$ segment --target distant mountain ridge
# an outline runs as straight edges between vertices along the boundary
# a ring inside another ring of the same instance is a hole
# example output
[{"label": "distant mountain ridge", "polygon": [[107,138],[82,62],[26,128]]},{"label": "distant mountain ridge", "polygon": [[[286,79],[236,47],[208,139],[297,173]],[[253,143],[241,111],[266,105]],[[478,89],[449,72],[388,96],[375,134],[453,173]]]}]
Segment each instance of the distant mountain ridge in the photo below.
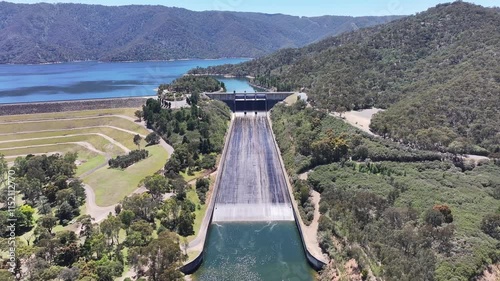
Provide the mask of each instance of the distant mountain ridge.
[{"label": "distant mountain ridge", "polygon": [[92,60],[115,61],[161,60],[191,58],[254,57],[258,57],[285,47],[300,47],[327,37],[360,28],[386,23],[401,16],[373,17],[346,17],[342,16],[302,17],[274,14],[208,11],[204,12],[195,12],[184,9],[159,6],[109,6],[74,4],[17,4],[6,2],[0,2],[0,63],[41,63]]},{"label": "distant mountain ridge", "polygon": [[293,48],[280,50],[271,55],[236,65],[217,66],[206,69],[193,69],[191,73],[245,75],[256,77],[254,83],[260,86],[286,91],[303,89],[309,93],[310,101],[319,108],[340,111],[375,107],[388,108],[385,112],[376,114],[370,126],[374,132],[424,149],[437,149],[443,151],[500,156],[500,28],[500,9],[488,8],[460,1],[446,4],[441,4],[424,12],[385,24],[329,38],[299,49]]}]

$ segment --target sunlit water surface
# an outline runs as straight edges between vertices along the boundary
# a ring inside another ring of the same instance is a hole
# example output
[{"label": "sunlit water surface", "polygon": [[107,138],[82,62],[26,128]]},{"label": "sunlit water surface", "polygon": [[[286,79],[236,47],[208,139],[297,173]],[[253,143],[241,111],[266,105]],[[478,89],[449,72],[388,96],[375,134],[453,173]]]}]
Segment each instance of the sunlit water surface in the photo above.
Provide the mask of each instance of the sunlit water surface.
[{"label": "sunlit water surface", "polygon": [[[187,60],[152,62],[119,62],[115,63],[85,62],[41,65],[0,65],[0,103],[10,103],[44,101],[70,100],[104,98],[144,96],[152,96],[156,95],[155,89],[161,84],[170,82],[186,73],[191,69],[197,67],[205,67],[224,64],[232,64],[245,61],[248,59],[220,59],[218,60]],[[239,91],[253,92],[254,90],[245,79],[231,79],[221,78],[226,85],[228,92]]]},{"label": "sunlit water surface", "polygon": [[314,280],[313,276],[314,272],[307,263],[298,231],[294,222],[281,222],[255,223],[232,223],[214,224],[210,226],[203,264],[194,275],[194,280],[203,281],[240,280],[257,281],[277,281],[281,280],[300,281]]}]

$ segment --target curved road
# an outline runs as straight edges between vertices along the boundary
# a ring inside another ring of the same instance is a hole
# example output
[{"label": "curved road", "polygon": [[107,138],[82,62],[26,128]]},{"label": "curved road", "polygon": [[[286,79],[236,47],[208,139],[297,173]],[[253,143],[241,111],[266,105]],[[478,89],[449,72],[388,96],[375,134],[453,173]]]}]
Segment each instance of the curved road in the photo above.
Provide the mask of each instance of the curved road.
[{"label": "curved road", "polygon": [[50,144],[36,145],[26,146],[14,147],[4,148],[0,148],[0,152],[1,151],[16,149],[22,149],[36,147],[46,147],[59,145],[64,144],[75,144],[83,147],[93,152],[97,153],[101,155],[106,155],[106,153],[96,149],[93,145],[87,142],[62,142],[60,143]]},{"label": "curved road", "polygon": [[[114,126],[106,125],[99,125],[97,126],[90,126],[73,128],[63,129],[44,130],[30,131],[26,131],[15,133],[6,133],[0,134],[0,136],[18,135],[34,133],[53,132],[67,131],[76,130],[88,129],[101,128],[108,128],[118,130],[127,133],[135,135],[139,133],[133,131]],[[139,134],[142,138],[146,137],[145,135]]]},{"label": "curved road", "polygon": [[97,223],[103,220],[107,217],[109,213],[115,214],[115,208],[116,204],[109,206],[104,207],[98,206],[95,202],[95,194],[93,190],[89,185],[85,184],[84,186],[86,195],[86,214],[90,215],[93,219],[94,217],[94,222]]},{"label": "curved road", "polygon": [[[61,136],[43,137],[38,138],[20,139],[4,141],[0,141],[0,143],[5,143],[22,141],[39,140],[52,139],[65,138],[79,136],[97,135],[107,140],[111,143],[119,147],[127,153],[131,151],[129,149],[117,141],[106,135],[99,133],[86,133],[84,134],[74,134]],[[27,146],[30,147],[32,146]]]}]

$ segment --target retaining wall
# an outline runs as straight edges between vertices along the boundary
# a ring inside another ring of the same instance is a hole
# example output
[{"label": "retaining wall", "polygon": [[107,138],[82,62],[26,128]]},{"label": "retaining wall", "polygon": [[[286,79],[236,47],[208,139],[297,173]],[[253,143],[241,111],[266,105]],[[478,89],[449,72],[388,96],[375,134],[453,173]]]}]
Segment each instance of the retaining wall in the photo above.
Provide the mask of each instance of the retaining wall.
[{"label": "retaining wall", "polygon": [[304,237],[302,220],[300,217],[298,209],[297,202],[294,198],[293,193],[293,189],[289,179],[287,173],[281,154],[279,147],[276,140],[274,132],[272,129],[272,124],[269,113],[267,117],[272,133],[273,141],[277,150],[279,157],[280,163],[283,173],[282,173],[285,178],[288,188],[290,199],[292,203],[294,214],[295,222],[299,232],[305,253],[307,259],[312,268],[317,271],[321,270],[325,266],[327,262],[323,256],[317,256],[311,253],[310,247],[314,246],[316,245],[308,245],[307,241]]},{"label": "retaining wall", "polygon": [[4,104],[0,104],[0,116],[7,115],[33,114],[42,113],[48,113],[74,111],[100,109],[117,108],[138,108],[145,104],[147,99],[144,97],[135,97],[131,98],[121,98],[99,99],[78,100],[70,101],[62,101],[40,102],[24,103]]}]

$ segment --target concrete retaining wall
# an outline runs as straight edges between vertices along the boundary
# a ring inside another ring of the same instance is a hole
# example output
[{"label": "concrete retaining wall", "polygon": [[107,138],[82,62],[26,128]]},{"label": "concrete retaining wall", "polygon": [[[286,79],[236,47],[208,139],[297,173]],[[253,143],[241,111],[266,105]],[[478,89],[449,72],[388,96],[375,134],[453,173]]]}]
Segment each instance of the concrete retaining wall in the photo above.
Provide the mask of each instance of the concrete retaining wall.
[{"label": "concrete retaining wall", "polygon": [[97,99],[66,101],[37,102],[29,103],[0,104],[0,116],[5,115],[35,114],[40,113],[65,112],[69,111],[92,110],[97,109],[120,108],[138,108],[145,104],[148,99],[144,97],[133,97],[129,98],[119,98]]},{"label": "concrete retaining wall", "polygon": [[281,154],[279,147],[276,140],[274,132],[272,129],[272,122],[268,113],[267,119],[271,128],[272,132],[273,141],[277,150],[283,174],[286,180],[289,192],[288,194],[292,203],[294,214],[295,222],[299,232],[305,253],[308,261],[312,268],[318,271],[322,269],[326,265],[326,261],[323,256],[314,255],[309,248],[317,245],[308,245],[307,241],[304,237],[302,220],[300,217],[296,200],[294,198],[293,193],[293,189],[289,179],[287,173]]}]

